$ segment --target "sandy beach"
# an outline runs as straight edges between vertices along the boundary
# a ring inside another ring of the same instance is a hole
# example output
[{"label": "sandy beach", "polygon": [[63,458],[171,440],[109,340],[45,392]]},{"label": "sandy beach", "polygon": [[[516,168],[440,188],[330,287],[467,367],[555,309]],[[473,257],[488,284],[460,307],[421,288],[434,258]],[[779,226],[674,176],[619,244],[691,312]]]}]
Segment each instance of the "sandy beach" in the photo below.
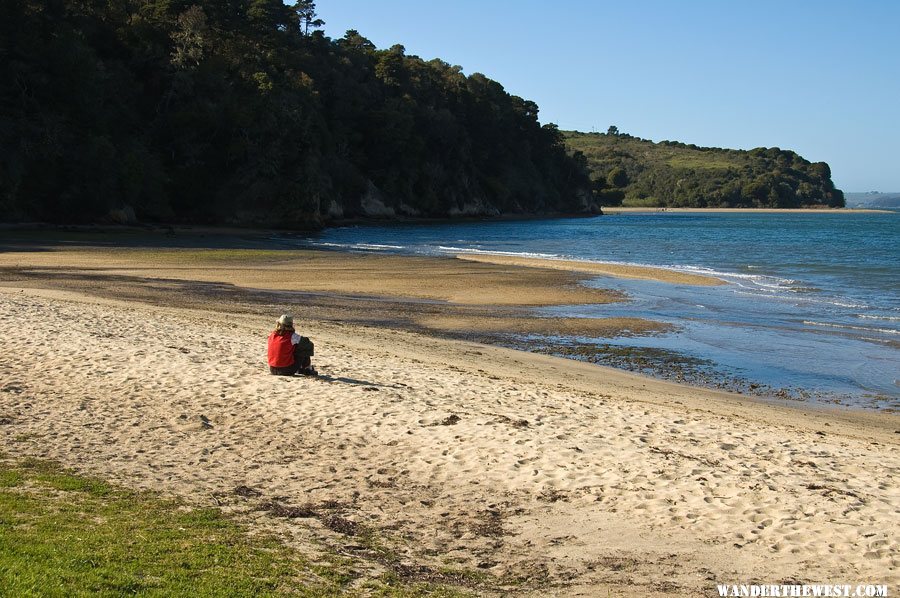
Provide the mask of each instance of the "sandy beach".
[{"label": "sandy beach", "polygon": [[[900,561],[900,417],[891,414],[771,404],[746,397],[662,382],[599,366],[421,333],[491,330],[570,332],[578,326],[651,334],[659,324],[647,321],[536,322],[522,310],[530,305],[620,301],[618,294],[580,286],[589,272],[530,264],[307,252],[215,251],[206,249],[69,247],[57,245],[18,247],[0,253],[0,452],[46,458],[131,488],[150,489],[225,511],[310,556],[327,547],[353,560],[362,582],[389,566],[357,537],[363,528],[411,575],[426,576],[450,567],[479,575],[474,594],[589,596],[716,596],[715,583],[880,583],[897,591]],[[320,379],[271,377],[265,365],[265,336],[282,310],[298,314],[300,333],[314,338]],[[303,514],[303,508],[340,517],[344,528]]]}]

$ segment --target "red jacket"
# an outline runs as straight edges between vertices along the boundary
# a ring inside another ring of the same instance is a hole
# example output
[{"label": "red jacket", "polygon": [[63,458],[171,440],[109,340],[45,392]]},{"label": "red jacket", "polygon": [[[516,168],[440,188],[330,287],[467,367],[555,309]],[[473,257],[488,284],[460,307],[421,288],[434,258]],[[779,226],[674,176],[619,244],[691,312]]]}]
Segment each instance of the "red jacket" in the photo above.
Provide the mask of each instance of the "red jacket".
[{"label": "red jacket", "polygon": [[292,333],[278,334],[274,331],[268,336],[268,364],[272,367],[287,367],[294,364],[294,346],[291,341],[292,337]]}]

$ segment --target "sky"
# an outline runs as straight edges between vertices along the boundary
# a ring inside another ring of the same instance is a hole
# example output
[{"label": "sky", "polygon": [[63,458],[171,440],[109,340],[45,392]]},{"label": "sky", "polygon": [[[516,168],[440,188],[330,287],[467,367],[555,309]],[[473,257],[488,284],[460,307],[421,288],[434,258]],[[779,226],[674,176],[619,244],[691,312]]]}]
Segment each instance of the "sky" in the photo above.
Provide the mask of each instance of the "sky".
[{"label": "sky", "polygon": [[900,190],[900,0],[756,0],[740,2],[725,0],[594,0],[456,0],[448,3],[417,0],[319,0],[317,10],[327,36],[337,38],[354,28],[380,48],[403,44],[407,53],[462,66],[465,74],[480,72],[501,83],[508,92],[537,102],[542,123],[555,123],[562,129],[606,131],[611,124],[624,133],[657,141],[669,139],[706,146],[746,149],[763,146],[794,150],[808,160],[829,162],[836,186],[848,192]]}]

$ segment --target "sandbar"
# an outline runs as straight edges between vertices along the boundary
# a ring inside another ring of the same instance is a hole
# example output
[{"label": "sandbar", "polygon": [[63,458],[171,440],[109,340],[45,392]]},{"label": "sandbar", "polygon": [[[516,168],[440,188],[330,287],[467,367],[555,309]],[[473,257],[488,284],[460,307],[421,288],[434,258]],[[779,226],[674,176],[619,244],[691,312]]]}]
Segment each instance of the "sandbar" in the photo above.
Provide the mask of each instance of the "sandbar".
[{"label": "sandbar", "polygon": [[615,292],[587,287],[580,283],[587,278],[574,271],[540,272],[525,268],[512,268],[505,264],[477,263],[448,258],[359,254],[306,250],[251,250],[154,248],[150,249],[123,248],[113,251],[102,249],[53,247],[44,251],[9,251],[0,253],[0,268],[88,272],[95,276],[132,277],[224,283],[247,288],[349,294],[358,296],[393,297],[441,301],[458,304],[523,305],[530,306],[605,303],[622,300],[622,296]]},{"label": "sandbar", "polygon": [[570,260],[523,257],[492,254],[459,254],[455,257],[461,260],[474,262],[557,270],[632,279],[651,280],[668,283],[704,286],[715,286],[728,284],[716,277],[645,266]]}]

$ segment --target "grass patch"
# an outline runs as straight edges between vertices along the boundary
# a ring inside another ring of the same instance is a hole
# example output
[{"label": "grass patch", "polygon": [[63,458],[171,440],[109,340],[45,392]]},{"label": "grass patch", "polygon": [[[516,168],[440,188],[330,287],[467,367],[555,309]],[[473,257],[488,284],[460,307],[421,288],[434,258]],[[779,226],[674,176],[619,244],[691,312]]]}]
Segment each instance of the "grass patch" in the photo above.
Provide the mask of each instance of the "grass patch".
[{"label": "grass patch", "polygon": [[8,488],[17,486],[22,482],[23,476],[18,471],[1,470],[0,473],[0,488]]},{"label": "grass patch", "polygon": [[[357,562],[330,552],[314,564],[271,537],[251,536],[246,528],[212,508],[192,508],[149,492],[132,492],[62,468],[52,462],[33,459],[14,460],[0,454],[0,595],[19,596],[40,595],[57,596],[80,595],[115,596],[142,594],[157,596],[333,596],[350,592],[361,575]],[[457,588],[387,575],[360,583],[370,593],[382,596],[465,596]]]},{"label": "grass patch", "polygon": [[441,585],[433,584],[428,582],[410,583],[394,572],[386,572],[378,580],[366,583],[364,587],[371,595],[388,598],[416,598],[420,597],[437,598],[467,598],[473,596],[473,593]]},{"label": "grass patch", "polygon": [[87,493],[94,496],[101,497],[110,493],[112,489],[109,485],[102,481],[73,474],[60,469],[55,463],[29,458],[25,458],[20,465],[20,470],[6,470],[9,474],[18,476],[23,480],[26,474],[29,479],[52,489],[68,492],[74,491]]},{"label": "grass patch", "polygon": [[6,482],[0,490],[0,578],[8,595],[67,595],[84,594],[111,596],[143,592],[166,595],[275,595],[290,589],[304,595],[325,595],[335,588],[328,584],[298,588],[297,577],[306,567],[272,539],[249,539],[239,526],[223,517],[216,509],[186,509],[152,495],[115,489],[105,482],[74,474],[46,462],[27,460],[16,466],[6,462],[0,464],[0,478]]}]

